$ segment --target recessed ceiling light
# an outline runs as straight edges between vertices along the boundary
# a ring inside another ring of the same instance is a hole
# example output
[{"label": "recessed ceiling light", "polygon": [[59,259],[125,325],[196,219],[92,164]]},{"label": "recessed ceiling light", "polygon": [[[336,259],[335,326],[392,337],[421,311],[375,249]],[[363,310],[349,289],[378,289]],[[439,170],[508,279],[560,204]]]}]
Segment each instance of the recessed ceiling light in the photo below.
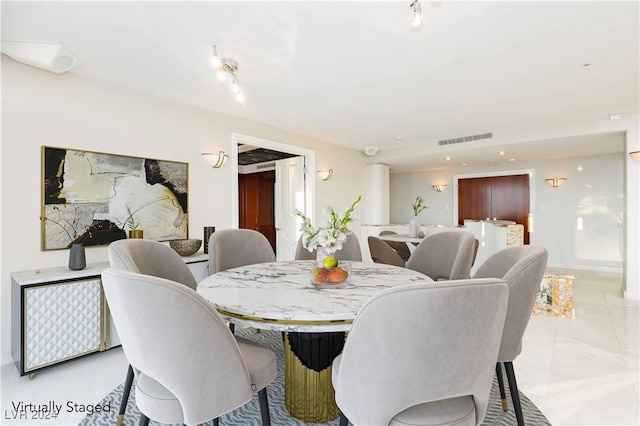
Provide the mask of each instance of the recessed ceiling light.
[{"label": "recessed ceiling light", "polygon": [[511,162],[513,162],[517,159],[513,158],[510,158],[509,161]]},{"label": "recessed ceiling light", "polygon": [[398,141],[400,141],[404,138],[401,136],[395,136],[394,139]]},{"label": "recessed ceiling light", "polygon": [[447,161],[450,161],[451,159],[450,155],[449,157],[448,155],[446,158]]},{"label": "recessed ceiling light", "polygon": [[490,166],[494,166],[497,164],[494,162],[490,162],[489,164]]},{"label": "recessed ceiling light", "polygon": [[500,156],[501,154],[501,156],[505,154],[505,152],[504,151],[500,151],[499,154]]},{"label": "recessed ceiling light", "polygon": [[467,163],[462,163],[462,166],[467,166]]},{"label": "recessed ceiling light", "polygon": [[620,114],[611,114],[609,117],[610,122],[611,121],[618,120],[622,117],[621,116]]}]

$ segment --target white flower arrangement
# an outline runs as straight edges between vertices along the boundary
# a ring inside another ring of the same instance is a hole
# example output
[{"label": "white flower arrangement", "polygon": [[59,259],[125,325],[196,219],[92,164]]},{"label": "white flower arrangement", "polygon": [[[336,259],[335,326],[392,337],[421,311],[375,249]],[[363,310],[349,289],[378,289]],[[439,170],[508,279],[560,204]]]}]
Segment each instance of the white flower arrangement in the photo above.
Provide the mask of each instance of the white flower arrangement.
[{"label": "white flower arrangement", "polygon": [[354,211],[361,199],[360,195],[347,210],[341,218],[332,207],[328,207],[323,210],[323,214],[327,214],[330,216],[323,225],[317,228],[312,225],[310,219],[297,209],[295,214],[301,218],[303,222],[300,229],[303,235],[302,240],[303,246],[311,252],[319,248],[334,252],[341,249],[343,244],[346,240],[348,234],[352,233],[350,226],[354,219]]}]

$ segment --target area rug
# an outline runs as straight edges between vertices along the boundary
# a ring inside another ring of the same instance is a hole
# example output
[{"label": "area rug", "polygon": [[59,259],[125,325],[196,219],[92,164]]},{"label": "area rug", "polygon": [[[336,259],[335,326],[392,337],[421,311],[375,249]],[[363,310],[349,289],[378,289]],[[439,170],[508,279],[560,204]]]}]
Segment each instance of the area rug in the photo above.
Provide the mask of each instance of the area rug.
[{"label": "area rug", "polygon": [[[278,355],[278,373],[276,379],[268,388],[269,405],[272,425],[277,426],[310,426],[315,425],[338,426],[338,419],[325,423],[311,423],[299,421],[288,414],[284,404],[284,358],[281,333],[272,331],[262,331],[258,333],[253,329],[245,329],[236,333],[240,336],[253,340],[270,348]],[[111,426],[116,423],[117,413],[122,395],[124,384],[121,384],[98,403],[104,405],[110,404],[111,410],[87,416],[78,424],[82,426],[107,425]],[[257,394],[249,403],[220,418],[220,425],[229,426],[261,426],[260,412]],[[487,414],[482,425],[498,425],[511,426],[516,424],[515,415],[511,406],[511,400],[508,396],[510,407],[509,412],[503,412],[497,384],[494,380]],[[525,424],[532,425],[550,425],[549,421],[527,397],[520,392],[520,396]],[[132,389],[124,420],[124,426],[132,426],[137,425],[140,413],[135,404],[135,390]],[[203,426],[212,426],[213,422],[208,422]],[[150,425],[159,425],[151,420]],[[127,372],[123,370],[123,378]]]}]

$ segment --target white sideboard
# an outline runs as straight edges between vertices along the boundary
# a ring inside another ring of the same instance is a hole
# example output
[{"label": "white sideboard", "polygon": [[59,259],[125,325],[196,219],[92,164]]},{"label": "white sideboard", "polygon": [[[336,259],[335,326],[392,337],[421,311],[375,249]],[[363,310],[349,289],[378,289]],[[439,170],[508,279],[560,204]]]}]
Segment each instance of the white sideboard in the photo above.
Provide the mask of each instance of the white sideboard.
[{"label": "white sideboard", "polygon": [[[89,264],[84,270],[73,271],[65,267],[59,267],[16,272],[11,273],[12,284],[11,295],[12,315],[12,356],[20,374],[32,376],[38,370],[86,355],[110,349],[120,344],[101,286],[101,272],[109,266],[108,262]],[[208,255],[200,252],[183,258],[198,281],[208,276]]]}]

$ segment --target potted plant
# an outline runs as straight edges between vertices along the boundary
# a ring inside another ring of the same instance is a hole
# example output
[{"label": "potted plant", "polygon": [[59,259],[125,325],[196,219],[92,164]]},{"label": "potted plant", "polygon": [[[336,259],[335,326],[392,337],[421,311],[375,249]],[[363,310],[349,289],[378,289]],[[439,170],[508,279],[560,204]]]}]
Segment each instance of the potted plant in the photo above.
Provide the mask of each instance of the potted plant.
[{"label": "potted plant", "polygon": [[130,239],[140,239],[144,238],[143,234],[143,230],[139,229],[140,224],[139,222],[135,222],[134,217],[134,213],[128,205],[126,207],[128,215],[126,220],[127,226],[129,230],[128,234]]},{"label": "potted plant", "polygon": [[421,196],[417,196],[417,197],[414,203],[412,203],[412,207],[414,216],[409,223],[409,237],[417,237],[419,232],[419,225],[417,219],[417,217],[424,209],[429,208],[424,204],[424,200]]}]

